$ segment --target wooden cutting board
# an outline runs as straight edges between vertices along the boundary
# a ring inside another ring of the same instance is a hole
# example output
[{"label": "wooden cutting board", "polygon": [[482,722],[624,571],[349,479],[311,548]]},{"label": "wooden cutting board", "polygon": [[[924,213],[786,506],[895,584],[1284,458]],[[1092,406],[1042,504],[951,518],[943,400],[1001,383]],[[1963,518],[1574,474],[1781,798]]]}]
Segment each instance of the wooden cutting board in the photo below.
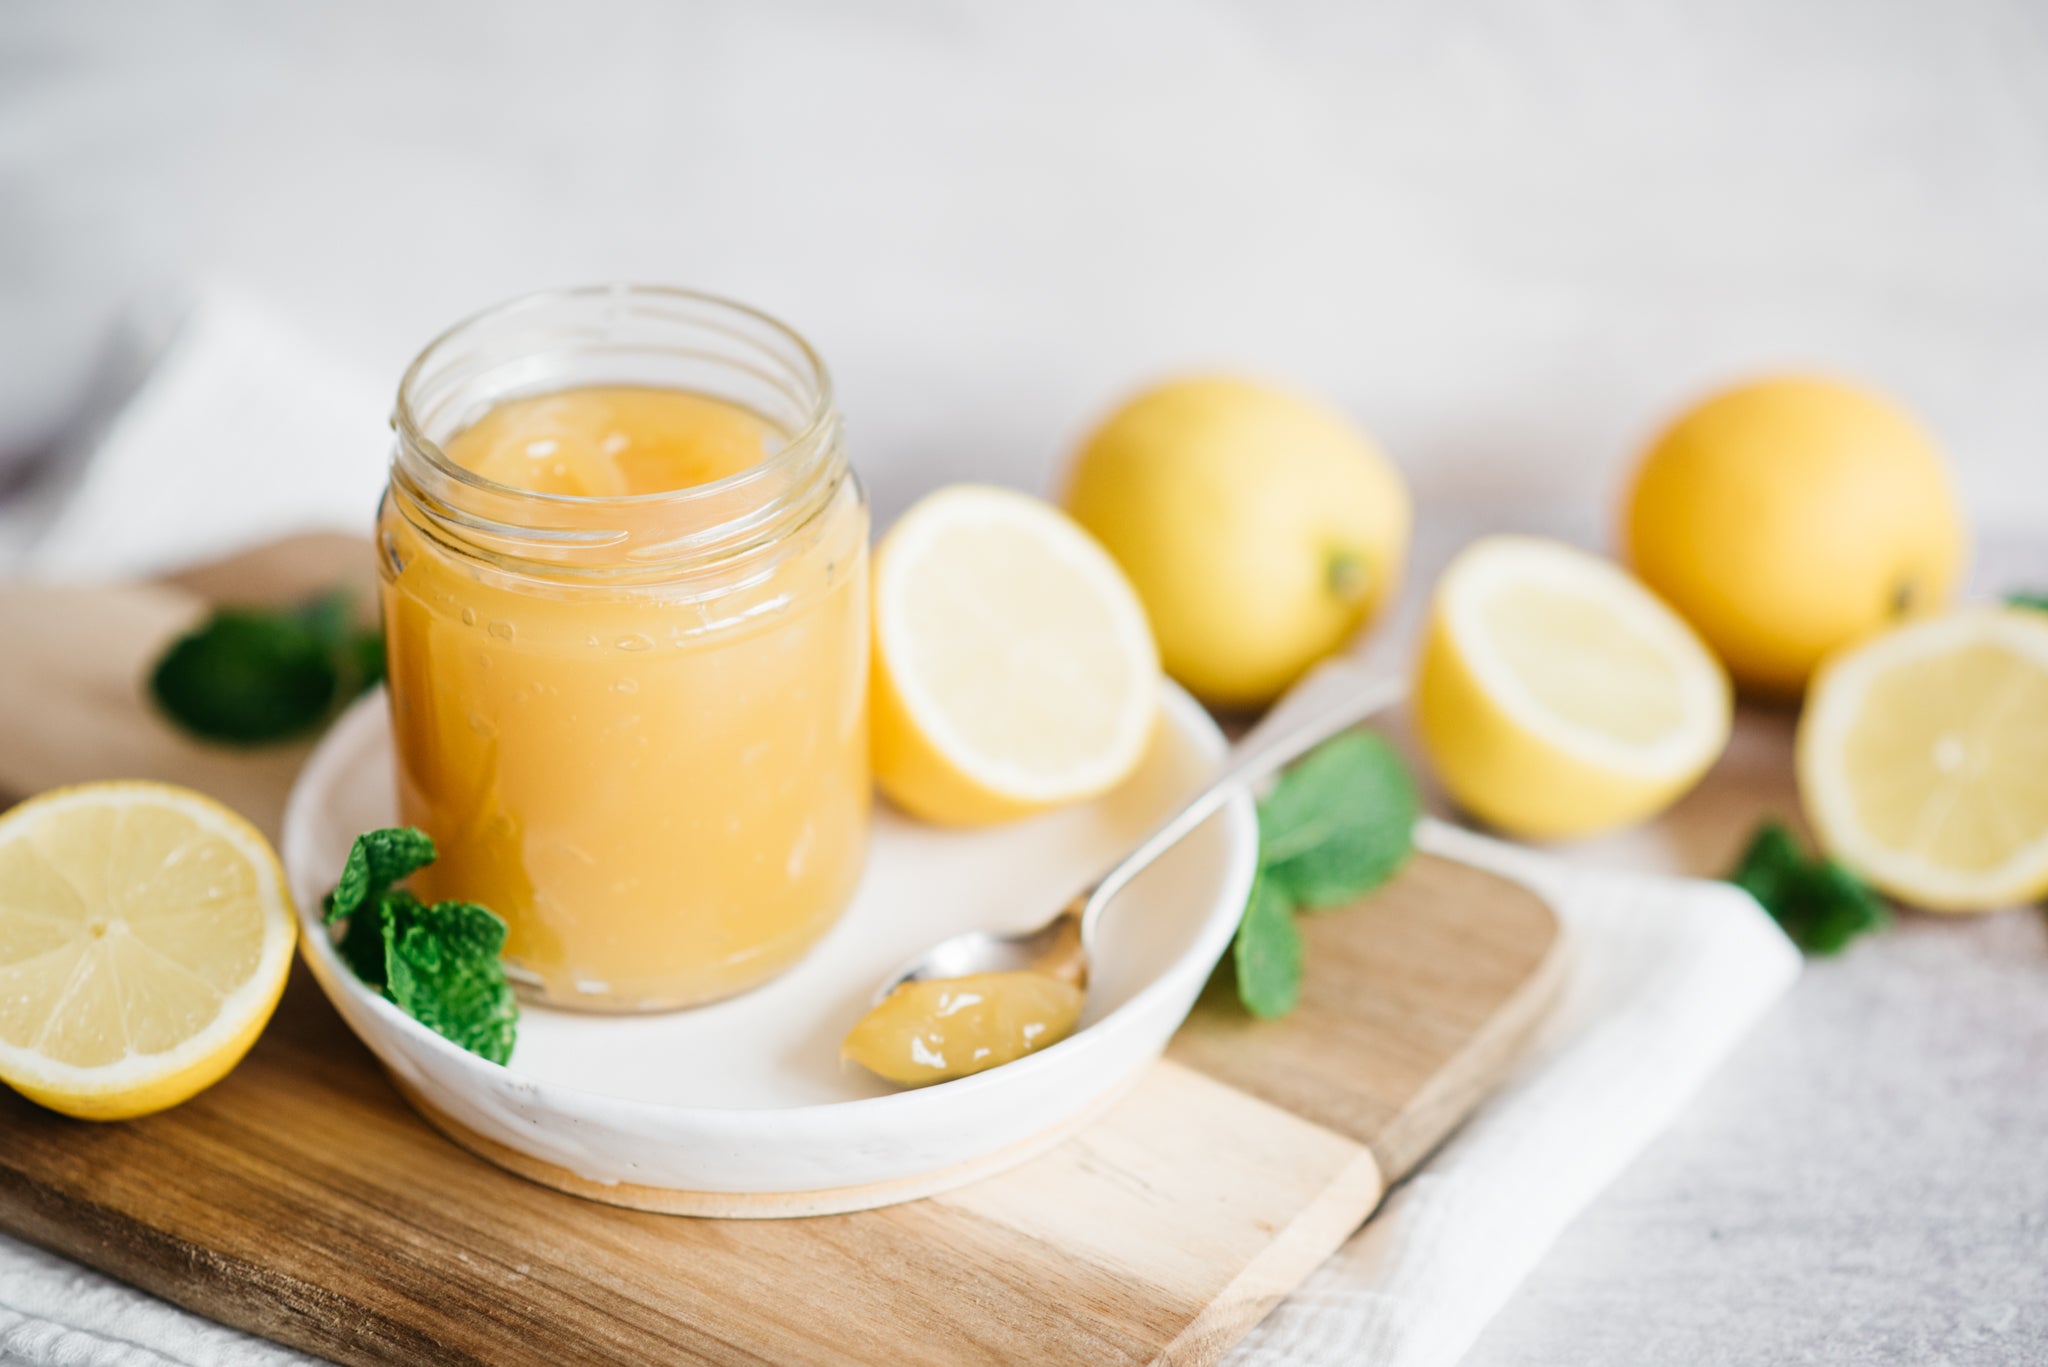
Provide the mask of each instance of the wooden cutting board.
[{"label": "wooden cutting board", "polygon": [[[1501,1077],[1562,979],[1558,923],[1544,903],[1518,886],[1455,863],[1420,856],[1393,884],[1357,907],[1305,919],[1309,971],[1302,1006],[1284,1022],[1254,1023],[1220,997],[1205,998],[1164,1059],[1093,1123],[1041,1158],[953,1193],[883,1210],[802,1220],[718,1221],[655,1215],[582,1201],[486,1165],[415,1117],[300,969],[257,1048],[222,1084],[162,1116],[108,1126],[67,1120],[0,1091],[0,1227],[212,1317],[344,1363],[471,1363],[1196,1364],[1212,1362],[1357,1227],[1390,1184],[1417,1164]],[[105,589],[0,588],[0,791],[18,794],[87,777],[162,776],[213,789],[272,832],[297,753],[226,755],[177,740],[146,713],[138,681],[164,640],[214,599],[286,599],[362,567],[360,542],[289,542],[166,585]]]}]

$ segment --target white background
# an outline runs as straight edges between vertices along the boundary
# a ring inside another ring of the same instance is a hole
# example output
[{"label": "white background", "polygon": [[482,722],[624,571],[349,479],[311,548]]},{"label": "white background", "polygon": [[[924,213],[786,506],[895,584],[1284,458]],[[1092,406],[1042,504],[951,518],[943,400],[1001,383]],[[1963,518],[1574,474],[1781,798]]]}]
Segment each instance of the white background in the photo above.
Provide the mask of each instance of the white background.
[{"label": "white background", "polygon": [[[1979,589],[2048,575],[2048,3],[1860,0],[1404,0],[1400,3],[616,4],[68,5],[12,0],[0,12],[0,457],[47,446],[89,388],[120,318],[159,319],[225,281],[307,334],[381,396],[429,334],[475,307],[536,287],[611,278],[690,283],[761,303],[812,336],[837,371],[855,453],[885,519],[930,484],[970,475],[1044,488],[1090,421],[1134,385],[1184,367],[1245,367],[1324,393],[1375,431],[1418,489],[1425,572],[1475,526],[1564,526],[1598,538],[1631,455],[1677,403],[1733,376],[1796,364],[1860,374],[1918,409],[1947,445],[1986,546]],[[2040,1362],[2048,1351],[2048,924],[2033,911],[1958,926],[1919,916],[1809,975],[1666,1135],[1576,1224],[1479,1345],[1477,1364]]]},{"label": "white background", "polygon": [[1247,367],[1323,393],[1360,417],[1406,469],[1422,498],[1607,517],[1622,468],[1674,405],[1725,379],[1776,366],[1822,366],[1869,378],[1919,410],[1952,450],[1970,507],[1986,523],[2048,520],[2048,7],[2009,0],[1395,3],[619,4],[73,5],[14,2],[0,16],[0,447],[29,445],[62,415],[115,311],[220,278],[239,282],[388,390],[418,344],[461,313],[538,286],[618,277],[695,284],[761,303],[813,337],[838,372],[855,448],[885,517],[937,479],[974,474],[1042,488],[1091,421],[1131,386],[1182,367]]}]

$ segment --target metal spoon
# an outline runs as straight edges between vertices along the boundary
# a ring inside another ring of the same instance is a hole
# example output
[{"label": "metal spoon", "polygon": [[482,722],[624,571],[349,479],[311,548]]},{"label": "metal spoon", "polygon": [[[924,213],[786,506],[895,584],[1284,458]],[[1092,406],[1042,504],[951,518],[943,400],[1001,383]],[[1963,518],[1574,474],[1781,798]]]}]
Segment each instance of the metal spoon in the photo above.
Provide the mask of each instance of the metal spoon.
[{"label": "metal spoon", "polygon": [[1098,924],[1111,901],[1139,874],[1242,789],[1250,786],[1324,741],[1400,700],[1405,686],[1348,661],[1331,660],[1314,668],[1239,741],[1216,778],[1092,885],[1079,892],[1055,917],[1037,929],[1007,934],[974,930],[945,939],[910,959],[889,976],[875,996],[877,1005],[906,981],[956,978],[979,973],[1026,970],[1056,975],[1085,986]]}]

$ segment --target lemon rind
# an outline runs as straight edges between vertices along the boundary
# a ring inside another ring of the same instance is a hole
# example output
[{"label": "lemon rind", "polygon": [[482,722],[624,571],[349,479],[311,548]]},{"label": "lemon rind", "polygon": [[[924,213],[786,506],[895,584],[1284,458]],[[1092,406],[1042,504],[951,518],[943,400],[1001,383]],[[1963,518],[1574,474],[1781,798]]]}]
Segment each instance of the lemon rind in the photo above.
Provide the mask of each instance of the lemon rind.
[{"label": "lemon rind", "polygon": [[903,666],[912,655],[901,635],[901,594],[943,520],[972,512],[991,522],[1026,523],[1047,533],[1046,544],[1059,556],[1111,589],[1103,598],[1119,624],[1116,636],[1125,643],[1144,642],[1144,675],[1158,675],[1156,648],[1142,607],[1112,559],[1085,531],[1054,509],[1026,495],[996,486],[960,485],[930,496],[905,515],[889,533],[876,559],[874,611],[881,652],[900,703],[933,749],[970,782],[1021,804],[1048,805],[1093,796],[1116,786],[1136,767],[1149,747],[1159,712],[1159,689],[1136,690],[1116,722],[1116,745],[1092,765],[1070,769],[1055,780],[1008,764],[993,763],[964,743],[915,671]]},{"label": "lemon rind", "polygon": [[[1676,613],[1619,567],[1587,552],[1539,537],[1493,536],[1469,549],[1447,572],[1440,592],[1445,624],[1451,640],[1483,687],[1512,721],[1576,760],[1616,774],[1649,781],[1668,781],[1694,774],[1725,747],[1731,724],[1732,698],[1726,673],[1698,636]],[[1681,724],[1651,746],[1632,746],[1559,717],[1531,694],[1477,619],[1492,592],[1508,580],[1534,577],[1566,590],[1596,596],[1619,611],[1640,635],[1674,662],[1679,680]]]},{"label": "lemon rind", "polygon": [[1874,682],[1893,666],[1991,638],[2048,668],[2048,617],[2030,610],[1984,606],[1912,623],[1825,661],[1814,679],[1796,742],[1802,804],[1823,846],[1882,890],[1912,905],[1935,911],[1981,910],[2035,900],[2048,890],[2048,836],[2023,846],[1998,867],[1978,874],[1962,873],[1870,838],[1856,819],[1848,782],[1829,757],[1839,754]]},{"label": "lemon rind", "polygon": [[243,818],[213,800],[174,785],[142,781],[119,781],[76,785],[44,793],[0,815],[0,842],[24,835],[36,822],[78,805],[155,803],[175,807],[230,843],[252,865],[267,923],[263,949],[248,978],[224,997],[212,1021],[170,1050],[151,1054],[129,1054],[116,1062],[92,1068],[53,1060],[33,1050],[0,1041],[0,1080],[21,1090],[96,1102],[149,1088],[199,1067],[214,1055],[238,1043],[253,1017],[273,1010],[296,948],[297,919],[281,868],[264,837]]}]

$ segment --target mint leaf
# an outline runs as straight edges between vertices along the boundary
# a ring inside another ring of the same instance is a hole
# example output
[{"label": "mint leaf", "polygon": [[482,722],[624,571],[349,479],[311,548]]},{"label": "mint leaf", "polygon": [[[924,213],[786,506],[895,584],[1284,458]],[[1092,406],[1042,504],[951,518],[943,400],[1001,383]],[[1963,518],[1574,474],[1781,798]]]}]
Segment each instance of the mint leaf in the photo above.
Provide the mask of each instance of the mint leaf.
[{"label": "mint leaf", "polygon": [[388,904],[409,900],[416,904],[418,899],[408,892],[396,890],[383,892],[370,903],[349,916],[336,950],[358,978],[381,993],[387,988],[386,955],[383,926],[393,913]]},{"label": "mint leaf", "polygon": [[506,935],[506,924],[488,909],[474,903],[444,901],[426,907],[407,895],[384,900],[383,933],[388,981],[385,994],[410,1016],[464,1048],[502,1066],[510,1057],[515,1041],[518,1009],[499,957]]},{"label": "mint leaf", "polygon": [[434,861],[437,852],[431,838],[415,828],[385,828],[358,836],[352,845],[336,886],[325,898],[323,922],[348,921],[336,950],[361,980],[382,991],[387,985],[383,926],[389,914],[384,904],[393,899],[413,899],[410,893],[394,892],[392,886]]},{"label": "mint leaf", "polygon": [[151,671],[149,689],[160,711],[186,732],[205,740],[234,745],[254,746],[291,739],[313,731],[384,674],[381,633],[352,627],[349,594],[334,591],[292,609],[224,608],[171,644]]},{"label": "mint leaf", "polygon": [[1285,1015],[1297,1005],[1303,976],[1303,943],[1294,919],[1294,909],[1286,894],[1262,873],[1256,879],[1231,947],[1238,998],[1248,1012],[1259,1019],[1274,1019]]},{"label": "mint leaf", "polygon": [[384,680],[385,656],[382,631],[354,626],[353,597],[347,590],[335,590],[309,600],[292,613],[321,643],[341,679],[340,701],[347,702]]},{"label": "mint leaf", "polygon": [[375,903],[389,888],[434,861],[438,854],[431,838],[415,827],[383,828],[358,836],[352,845],[334,890],[325,899],[323,921],[329,924],[352,915],[362,906]]},{"label": "mint leaf", "polygon": [[2040,591],[2015,591],[2005,595],[2004,601],[2008,606],[2048,612],[2048,592]]},{"label": "mint leaf", "polygon": [[238,745],[263,744],[307,733],[330,713],[339,685],[338,673],[321,642],[300,623],[264,613],[223,609],[194,631],[178,639],[160,659],[150,678],[150,689],[160,709],[183,729],[202,739]]},{"label": "mint leaf", "polygon": [[1789,828],[1772,819],[1759,827],[1728,880],[1751,894],[1804,953],[1823,956],[1837,953],[1856,937],[1888,926],[1890,917],[1883,900],[1851,872],[1831,858],[1804,856]]},{"label": "mint leaf", "polygon": [[1354,902],[1389,879],[1410,856],[1420,803],[1415,785],[1398,753],[1376,733],[1357,731],[1334,737],[1288,768],[1259,807],[1260,867],[1230,950],[1238,999],[1249,1013],[1264,1020],[1283,1016],[1294,1008],[1302,988],[1304,945],[1293,916],[1300,909],[1318,910]]},{"label": "mint leaf", "polygon": [[448,900],[430,905],[395,884],[433,862],[437,854],[431,838],[415,828],[387,828],[362,834],[353,842],[335,889],[326,896],[324,922],[347,921],[337,951],[358,977],[423,1024],[466,1049],[501,1065],[509,1058],[516,1039],[518,1008],[500,959],[507,931],[505,922],[481,904]]},{"label": "mint leaf", "polygon": [[1262,867],[1267,877],[1295,903],[1312,910],[1352,903],[1390,878],[1411,854],[1420,801],[1413,780],[1395,749],[1374,732],[1353,731],[1326,742],[1284,773],[1259,809]]}]

